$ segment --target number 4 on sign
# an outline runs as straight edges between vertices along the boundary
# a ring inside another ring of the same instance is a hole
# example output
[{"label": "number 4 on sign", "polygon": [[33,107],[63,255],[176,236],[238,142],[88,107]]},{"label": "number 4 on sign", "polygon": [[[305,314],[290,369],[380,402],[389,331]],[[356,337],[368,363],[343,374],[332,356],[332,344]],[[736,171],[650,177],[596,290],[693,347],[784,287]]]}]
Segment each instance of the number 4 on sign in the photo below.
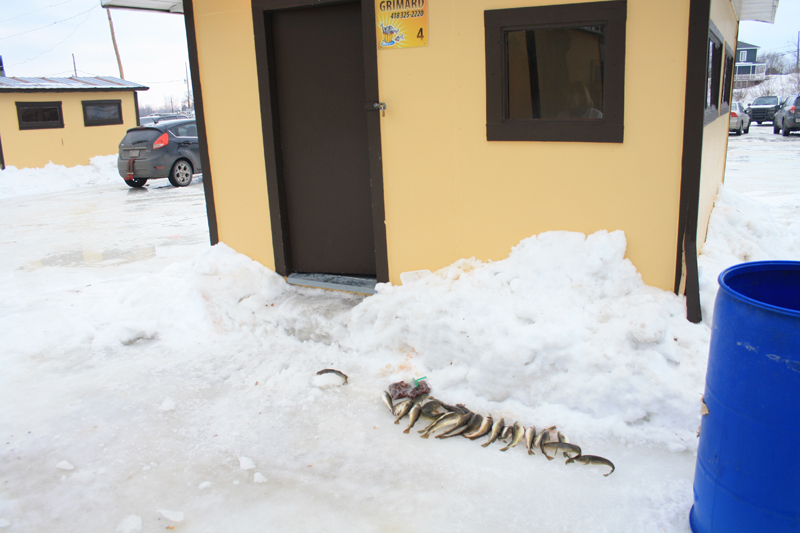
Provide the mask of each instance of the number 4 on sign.
[{"label": "number 4 on sign", "polygon": [[420,39],[424,39],[423,28],[420,28],[420,29],[416,37]]}]

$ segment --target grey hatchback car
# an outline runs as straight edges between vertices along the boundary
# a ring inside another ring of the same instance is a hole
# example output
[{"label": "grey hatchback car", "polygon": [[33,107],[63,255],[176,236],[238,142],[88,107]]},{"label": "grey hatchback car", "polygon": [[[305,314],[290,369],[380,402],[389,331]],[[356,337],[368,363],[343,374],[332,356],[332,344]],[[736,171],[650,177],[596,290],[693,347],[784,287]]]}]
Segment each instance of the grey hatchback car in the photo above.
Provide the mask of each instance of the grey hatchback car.
[{"label": "grey hatchback car", "polygon": [[788,136],[791,131],[800,131],[800,113],[797,113],[800,102],[800,94],[793,94],[785,98],[780,105],[775,115],[773,130],[774,133],[782,133],[783,136]]},{"label": "grey hatchback car", "polygon": [[130,187],[141,188],[149,179],[168,178],[171,184],[177,187],[184,187],[191,183],[193,174],[202,171],[200,160],[196,123],[194,119],[178,119],[129,129],[119,145],[118,170],[120,175]]}]

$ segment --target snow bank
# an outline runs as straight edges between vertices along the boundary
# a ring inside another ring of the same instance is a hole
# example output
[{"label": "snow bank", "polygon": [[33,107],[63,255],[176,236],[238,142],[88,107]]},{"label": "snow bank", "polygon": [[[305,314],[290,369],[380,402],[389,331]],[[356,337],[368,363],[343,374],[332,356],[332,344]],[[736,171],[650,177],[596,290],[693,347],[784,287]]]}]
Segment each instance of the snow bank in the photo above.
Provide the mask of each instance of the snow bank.
[{"label": "snow bank", "polygon": [[[370,391],[366,395],[377,403],[380,392],[392,381],[427,376],[436,396],[451,403],[462,402],[474,410],[541,427],[556,424],[575,439],[647,445],[678,451],[695,448],[709,328],[686,322],[684,299],[644,284],[632,263],[624,258],[626,242],[623,232],[601,232],[586,237],[580,233],[550,232],[522,241],[506,260],[487,263],[465,259],[407,286],[379,285],[379,294],[361,301],[352,295],[289,287],[279,275],[221,244],[188,263],[176,264],[133,285],[106,316],[93,342],[94,349],[111,351],[136,342],[154,340],[179,348],[190,336],[195,343],[199,331],[242,338],[243,351],[263,349],[276,354],[277,360],[237,358],[237,367],[248,381],[266,383],[259,375],[278,374],[267,383],[302,404],[315,371],[336,361]],[[230,361],[206,360],[208,375],[231,375]]]},{"label": "snow bank", "polygon": [[80,187],[117,183],[121,181],[117,168],[117,154],[92,157],[89,165],[70,167],[49,163],[43,168],[28,168],[18,169],[12,165],[0,171],[0,199],[10,198],[63,191]]},{"label": "snow bank", "polygon": [[713,315],[713,307],[718,287],[717,278],[722,271],[729,267],[743,262],[771,260],[800,260],[800,224],[783,224],[776,220],[769,206],[747,195],[735,191],[721,184],[710,220],[707,238],[698,260],[702,310],[704,322],[710,325]]},{"label": "snow bank", "polygon": [[[542,426],[556,424],[568,433],[586,439],[616,439],[624,443],[664,446],[675,451],[694,448],[708,337],[708,327],[686,322],[684,299],[644,284],[632,263],[624,258],[626,241],[623,233],[601,231],[587,237],[580,233],[550,232],[521,241],[506,260],[488,263],[465,259],[406,287],[380,286],[379,294],[362,302],[353,312],[346,345],[366,356],[380,359],[407,358],[411,374],[429,377],[437,395],[452,402],[462,401],[474,410]],[[409,372],[397,372],[391,379],[407,377]]]}]

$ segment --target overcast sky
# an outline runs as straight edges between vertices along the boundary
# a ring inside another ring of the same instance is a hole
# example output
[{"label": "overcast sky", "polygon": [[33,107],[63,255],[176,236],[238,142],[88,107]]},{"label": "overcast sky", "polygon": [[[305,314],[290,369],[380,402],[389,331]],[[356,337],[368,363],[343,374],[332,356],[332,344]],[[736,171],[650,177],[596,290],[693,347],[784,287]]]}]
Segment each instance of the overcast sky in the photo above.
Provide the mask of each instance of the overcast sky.
[{"label": "overcast sky", "polygon": [[[72,54],[74,53],[78,76],[120,76],[114,52],[106,10],[100,6],[100,0],[0,0],[0,51],[7,76],[32,77],[50,76],[67,77],[74,75]],[[122,63],[125,79],[149,86],[151,90],[139,92],[139,104],[163,104],[165,97],[173,96],[175,103],[185,95],[188,58],[183,15],[130,10],[112,9],[111,13]]]},{"label": "overcast sky", "polygon": [[779,51],[783,52],[796,51],[798,34],[800,30],[800,0],[780,0],[774,25],[760,22],[744,21],[740,23],[739,40],[762,47],[760,53],[771,51]]},{"label": "overcast sky", "polygon": [[[0,52],[8,76],[73,76],[73,53],[79,76],[109,75],[120,76],[112,44],[107,16],[99,0],[0,0]],[[176,102],[186,94],[185,67],[188,61],[183,15],[115,9],[111,11],[126,79],[149,86],[149,91],[139,93],[140,104],[160,105],[171,95]],[[762,47],[762,52],[773,50],[789,51],[795,49],[800,27],[800,0],[780,0],[775,25],[753,22],[741,22],[739,39]]]}]

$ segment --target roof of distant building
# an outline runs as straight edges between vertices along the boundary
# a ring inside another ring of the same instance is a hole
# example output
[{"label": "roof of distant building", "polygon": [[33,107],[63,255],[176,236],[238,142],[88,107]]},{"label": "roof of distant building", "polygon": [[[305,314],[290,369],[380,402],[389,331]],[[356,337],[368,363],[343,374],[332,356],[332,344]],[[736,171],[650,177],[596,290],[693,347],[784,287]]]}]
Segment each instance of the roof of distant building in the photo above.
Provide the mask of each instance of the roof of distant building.
[{"label": "roof of distant building", "polygon": [[68,78],[48,77],[0,77],[0,92],[24,92],[29,91],[36,92],[59,91],[112,91],[149,90],[147,86],[113,77],[108,76],[96,77],[72,77]]},{"label": "roof of distant building", "polygon": [[760,49],[760,47],[759,46],[740,41],[737,41],[737,48],[738,50],[747,49]]}]

